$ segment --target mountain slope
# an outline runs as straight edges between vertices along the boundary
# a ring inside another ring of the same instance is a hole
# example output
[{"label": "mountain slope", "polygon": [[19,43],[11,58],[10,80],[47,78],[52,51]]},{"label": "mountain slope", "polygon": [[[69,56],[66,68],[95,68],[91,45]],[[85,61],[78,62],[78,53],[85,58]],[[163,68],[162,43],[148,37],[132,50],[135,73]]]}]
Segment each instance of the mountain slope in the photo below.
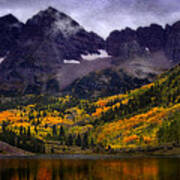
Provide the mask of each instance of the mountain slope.
[{"label": "mountain slope", "polygon": [[10,51],[14,49],[17,45],[18,42],[17,42],[21,33],[23,27],[23,23],[22,23],[12,15],[10,14],[5,16],[1,18],[0,19],[0,64],[3,61]]},{"label": "mountain slope", "polygon": [[[64,90],[66,94],[71,94],[78,97],[82,98],[97,97],[104,97],[117,94],[120,93],[125,93],[130,90],[133,89],[140,87],[145,84],[149,83],[150,82],[150,74],[149,77],[140,79],[140,78],[133,76],[132,76],[126,72],[125,72],[120,68],[118,69],[114,67],[112,67],[104,70],[100,71],[93,72],[88,75],[81,78],[73,82],[69,87]],[[153,78],[153,74],[152,76],[151,78]]]},{"label": "mountain slope", "polygon": [[88,75],[78,79],[74,82],[68,87],[68,91],[73,92],[81,97],[103,96],[112,95],[118,93],[123,93],[127,90],[130,90],[141,86],[146,83],[154,80],[157,75],[162,73],[171,67],[179,63],[178,55],[179,41],[179,35],[180,29],[177,22],[171,26],[167,26],[163,29],[160,25],[152,24],[148,27],[139,27],[136,31],[129,28],[119,31],[117,30],[112,32],[106,40],[106,49],[108,53],[111,57],[111,67],[100,71],[93,72]]},{"label": "mountain slope", "polygon": [[1,107],[5,103],[7,108],[0,112],[0,123],[2,128],[0,131],[12,131],[18,135],[21,134],[23,138],[33,138],[40,139],[44,143],[55,142],[53,143],[61,142],[58,146],[68,152],[68,148],[76,146],[80,146],[83,148],[93,148],[103,150],[115,151],[120,152],[128,151],[132,152],[136,151],[141,152],[151,152],[159,150],[165,151],[169,148],[172,149],[179,146],[180,140],[179,129],[180,131],[180,121],[179,117],[180,107],[180,88],[179,84],[180,78],[180,67],[179,65],[163,74],[154,82],[131,91],[125,94],[120,94],[103,98],[99,98],[98,100],[86,100],[80,99],[70,96],[55,97],[51,96],[36,96],[32,95],[23,98],[28,99],[23,105],[23,99],[14,98],[13,101],[18,103],[12,108],[11,103],[8,108],[7,104],[10,100],[1,98]]},{"label": "mountain slope", "polygon": [[17,156],[18,154],[18,156],[33,155],[33,154],[23,150],[15,147],[14,145],[14,147],[6,143],[2,142],[0,142],[0,156],[14,156],[12,155]]}]

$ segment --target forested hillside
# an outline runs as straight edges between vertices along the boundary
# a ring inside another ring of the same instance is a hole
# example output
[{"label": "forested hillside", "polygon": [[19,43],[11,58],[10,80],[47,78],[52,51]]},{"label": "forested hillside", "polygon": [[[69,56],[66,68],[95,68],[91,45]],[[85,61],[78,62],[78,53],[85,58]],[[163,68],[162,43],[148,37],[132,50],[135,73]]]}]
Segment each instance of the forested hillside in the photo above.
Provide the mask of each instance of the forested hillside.
[{"label": "forested hillside", "polygon": [[155,150],[163,147],[167,145],[178,146],[180,142],[180,84],[180,66],[177,66],[159,77],[152,83],[131,91],[127,93],[98,99],[79,99],[72,96],[67,96],[55,97],[40,95],[39,96],[31,95],[20,97],[0,97],[0,120],[1,128],[0,139],[18,147],[34,152],[49,153],[72,152],[78,152],[83,150],[106,151],[112,152],[130,149],[130,150],[137,149],[142,150],[147,149]]}]

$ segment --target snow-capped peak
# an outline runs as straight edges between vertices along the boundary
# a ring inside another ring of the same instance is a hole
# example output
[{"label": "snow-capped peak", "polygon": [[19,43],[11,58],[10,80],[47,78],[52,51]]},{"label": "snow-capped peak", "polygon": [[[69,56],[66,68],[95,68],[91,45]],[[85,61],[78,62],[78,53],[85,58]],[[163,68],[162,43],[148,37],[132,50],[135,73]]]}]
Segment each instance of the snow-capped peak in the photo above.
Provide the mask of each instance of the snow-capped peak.
[{"label": "snow-capped peak", "polygon": [[79,24],[70,17],[64,13],[60,12],[54,8],[50,7],[49,8],[43,11],[41,11],[31,19],[27,22],[30,26],[33,25],[44,27],[45,30],[47,34],[58,35],[56,34],[60,33],[64,35],[64,37],[67,37],[77,33],[79,30],[83,29]]},{"label": "snow-capped peak", "polygon": [[83,29],[80,25],[69,17],[62,13],[58,12],[56,12],[55,15],[55,19],[54,23],[53,28],[54,33],[58,33],[60,31],[65,37],[70,36],[75,34],[82,29]]}]

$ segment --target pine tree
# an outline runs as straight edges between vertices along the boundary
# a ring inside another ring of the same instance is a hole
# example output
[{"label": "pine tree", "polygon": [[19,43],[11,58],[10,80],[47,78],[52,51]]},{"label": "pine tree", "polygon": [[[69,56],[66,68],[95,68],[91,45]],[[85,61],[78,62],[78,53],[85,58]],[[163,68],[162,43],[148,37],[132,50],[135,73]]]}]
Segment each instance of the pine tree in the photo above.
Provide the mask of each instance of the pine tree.
[{"label": "pine tree", "polygon": [[69,134],[68,139],[66,143],[68,146],[72,146],[73,144],[73,139],[72,134]]},{"label": "pine tree", "polygon": [[82,145],[82,149],[84,149],[88,148],[88,134],[86,132],[83,137]]},{"label": "pine tree", "polygon": [[36,125],[34,128],[34,130],[36,133],[37,134],[38,134],[38,130]]},{"label": "pine tree", "polygon": [[82,143],[80,135],[78,133],[78,135],[75,142],[77,146],[81,146]]},{"label": "pine tree", "polygon": [[91,140],[91,147],[94,147],[95,146],[94,142],[94,139],[92,137]]},{"label": "pine tree", "polygon": [[27,136],[30,137],[31,135],[31,131],[30,126],[28,127]]},{"label": "pine tree", "polygon": [[57,134],[57,129],[56,125],[53,125],[53,136],[56,136]]},{"label": "pine tree", "polygon": [[7,124],[4,120],[2,124],[2,130],[4,134],[6,132]]},{"label": "pine tree", "polygon": [[22,137],[23,133],[23,127],[21,125],[20,127],[19,133]]},{"label": "pine tree", "polygon": [[60,137],[64,137],[65,136],[65,132],[63,126],[61,126],[60,129],[59,135]]},{"label": "pine tree", "polygon": [[60,129],[59,135],[59,139],[61,142],[62,143],[65,141],[66,137],[65,136],[65,132],[63,126],[61,126]]},{"label": "pine tree", "polygon": [[23,135],[25,135],[26,137],[27,134],[25,126],[23,129]]}]

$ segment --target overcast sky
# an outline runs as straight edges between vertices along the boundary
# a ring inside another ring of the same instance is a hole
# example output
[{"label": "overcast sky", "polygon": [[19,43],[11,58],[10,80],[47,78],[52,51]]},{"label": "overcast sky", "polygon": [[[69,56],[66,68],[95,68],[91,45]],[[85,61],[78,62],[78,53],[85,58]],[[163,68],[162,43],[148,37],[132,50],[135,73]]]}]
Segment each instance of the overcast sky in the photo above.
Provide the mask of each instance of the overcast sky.
[{"label": "overcast sky", "polygon": [[33,15],[37,13],[38,11],[46,9],[48,6],[52,6],[63,12],[67,13],[69,15],[81,24],[85,29],[94,31],[105,38],[112,30],[125,28],[126,27],[136,28],[139,26],[143,26],[148,25],[152,23],[158,23],[164,25],[168,23],[171,24],[176,21],[180,19],[180,0],[0,0],[0,16],[10,13],[14,14],[17,17],[24,22]]}]

